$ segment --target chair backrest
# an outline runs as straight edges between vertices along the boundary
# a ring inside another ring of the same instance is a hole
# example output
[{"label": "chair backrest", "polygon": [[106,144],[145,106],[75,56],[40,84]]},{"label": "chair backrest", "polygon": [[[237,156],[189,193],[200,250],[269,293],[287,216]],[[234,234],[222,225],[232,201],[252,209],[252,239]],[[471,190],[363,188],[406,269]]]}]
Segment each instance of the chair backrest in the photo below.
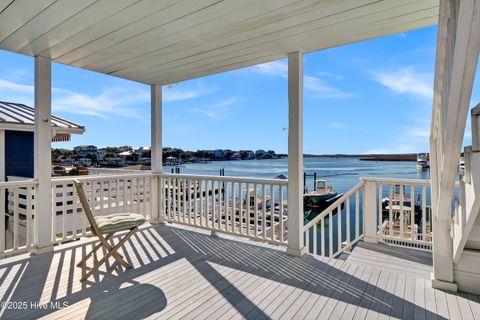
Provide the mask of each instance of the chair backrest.
[{"label": "chair backrest", "polygon": [[86,215],[89,222],[93,230],[91,231],[97,234],[101,234],[101,233],[95,220],[94,216],[90,207],[83,188],[83,183],[76,179],[73,180],[80,200],[83,210]]}]

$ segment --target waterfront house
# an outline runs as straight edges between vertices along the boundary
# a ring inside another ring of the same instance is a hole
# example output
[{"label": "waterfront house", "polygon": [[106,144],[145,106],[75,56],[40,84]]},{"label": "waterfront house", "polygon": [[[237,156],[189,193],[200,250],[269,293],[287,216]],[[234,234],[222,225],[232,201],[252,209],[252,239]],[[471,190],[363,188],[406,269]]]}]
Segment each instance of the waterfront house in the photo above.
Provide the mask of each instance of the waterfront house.
[{"label": "waterfront house", "polygon": [[242,155],[242,159],[246,160],[250,160],[255,158],[255,153],[253,151],[249,150],[241,150],[238,152]]},{"label": "waterfront house", "polygon": [[225,156],[225,151],[220,149],[216,149],[218,150],[213,150],[214,159],[218,160],[222,160],[224,159],[226,155]]},{"label": "waterfront house", "polygon": [[[34,180],[0,183],[0,203],[4,203],[6,189],[13,193],[13,247],[6,250],[4,237],[0,237],[0,255],[7,257],[0,262],[1,299],[7,303],[24,301],[34,306],[52,303],[66,308],[2,308],[0,316],[15,318],[195,318],[300,319],[404,318],[475,319],[480,317],[480,249],[478,243],[480,156],[480,107],[468,112],[480,45],[480,0],[427,0],[405,1],[340,0],[156,1],[139,0],[113,1],[12,1],[0,1],[0,48],[32,56],[35,61]],[[364,177],[351,189],[307,224],[304,220],[303,199],[303,66],[306,53],[437,24],[438,32],[432,107],[430,146],[431,180]],[[120,252],[134,268],[126,270],[113,261],[85,284],[78,281],[91,265],[80,269],[74,265],[96,242],[87,236],[89,231],[70,178],[51,180],[51,62],[58,62],[151,85],[151,171],[81,178],[95,216],[124,210],[144,214],[149,221]],[[162,164],[162,86],[283,58],[288,58],[288,180],[244,177],[208,176],[163,173]],[[20,208],[20,191],[35,195],[33,208],[30,196],[23,207],[26,225],[33,233],[21,246],[16,233]],[[471,117],[473,146],[465,151],[465,174],[456,185],[458,161],[468,117]],[[78,215],[74,223],[52,224],[52,201],[61,189],[68,205],[60,209],[63,217]],[[392,202],[385,211],[380,200],[387,195]],[[453,194],[456,187],[460,196],[452,211]],[[4,229],[4,207],[0,211],[0,233]],[[419,196],[418,214],[411,202]]]},{"label": "waterfront house", "polygon": [[[0,101],[0,181],[11,180],[19,177],[28,178],[33,178],[34,174],[34,116],[35,112],[33,108],[20,103]],[[51,115],[51,142],[55,142],[70,141],[70,134],[82,134],[86,129],[82,126],[57,116]]]},{"label": "waterfront house", "polygon": [[258,159],[264,159],[266,155],[266,154],[265,150],[259,149],[261,150],[256,150],[255,153],[255,158]]},{"label": "waterfront house", "polygon": [[74,151],[77,160],[84,158],[96,159],[98,150],[96,146],[90,145],[79,145],[81,146],[76,146],[74,147]]},{"label": "waterfront house", "polygon": [[103,161],[105,157],[105,150],[101,149],[97,149],[96,158],[99,161]]}]

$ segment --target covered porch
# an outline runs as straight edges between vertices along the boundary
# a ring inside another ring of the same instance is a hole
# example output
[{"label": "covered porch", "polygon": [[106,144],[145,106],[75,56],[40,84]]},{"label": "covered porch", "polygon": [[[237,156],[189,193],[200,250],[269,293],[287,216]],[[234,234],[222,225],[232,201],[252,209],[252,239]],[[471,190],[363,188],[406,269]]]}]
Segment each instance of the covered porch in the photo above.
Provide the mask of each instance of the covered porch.
[{"label": "covered porch", "polygon": [[88,239],[57,247],[53,252],[33,257],[24,255],[6,259],[0,265],[1,293],[13,303],[24,302],[28,304],[27,310],[4,309],[2,316],[11,319],[39,318],[58,319],[109,318],[148,319],[314,319],[391,318],[414,319],[478,319],[480,315],[480,297],[476,295],[447,292],[432,288],[430,278],[433,257],[428,252],[379,244],[359,243],[350,254],[342,254],[337,260],[307,255],[301,258],[285,255],[285,248],[243,240],[227,236],[213,237],[206,232],[167,225],[143,227],[121,253],[135,269],[124,271],[115,264],[103,269],[86,283],[80,283],[78,278],[89,269],[74,267],[79,258],[92,247],[94,242]]},{"label": "covered porch", "polygon": [[[27,306],[26,315],[62,317],[62,312],[98,316],[120,312],[156,317],[234,317],[257,318],[327,317],[363,318],[367,316],[466,318],[480,318],[478,296],[435,290],[480,292],[480,273],[474,270],[480,254],[470,239],[479,212],[478,179],[480,140],[478,114],[472,115],[473,147],[468,153],[465,179],[460,182],[460,199],[451,212],[458,157],[461,150],[480,44],[480,0],[364,1],[252,1],[207,1],[190,6],[182,1],[93,2],[39,1],[29,5],[19,1],[0,2],[0,48],[35,56],[35,179],[21,182],[0,182],[0,202],[9,204],[0,210],[0,232],[12,231],[12,244],[7,247],[4,233],[0,238],[1,276],[4,301],[62,302],[70,304],[65,310]],[[303,202],[303,53],[432,25],[439,24],[431,136],[432,180],[361,178],[360,182],[312,220],[305,224]],[[51,178],[51,65],[54,61],[129,79],[151,85],[151,172],[82,177],[90,204],[97,216],[126,210],[144,214],[150,222],[122,252],[135,268],[126,272],[113,264],[88,284],[76,281],[84,270],[75,267],[75,261],[91,246],[88,227],[70,178]],[[162,173],[162,85],[261,63],[288,56],[288,180],[170,174]],[[23,318],[23,312],[3,309],[5,316]],[[382,199],[387,196],[398,203],[384,208]],[[200,291],[192,291],[192,282],[198,283]]]}]

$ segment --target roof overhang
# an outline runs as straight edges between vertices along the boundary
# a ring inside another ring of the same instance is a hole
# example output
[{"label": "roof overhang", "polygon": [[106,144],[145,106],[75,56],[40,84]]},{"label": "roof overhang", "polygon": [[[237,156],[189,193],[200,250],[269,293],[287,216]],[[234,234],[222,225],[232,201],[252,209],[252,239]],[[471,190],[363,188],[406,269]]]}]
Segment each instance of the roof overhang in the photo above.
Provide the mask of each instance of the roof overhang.
[{"label": "roof overhang", "polygon": [[149,84],[167,84],[257,64],[282,58],[294,51],[310,52],[372,38],[429,26],[437,24],[438,0],[304,0],[204,0],[200,1],[178,0],[109,0],[57,1],[53,0],[27,1],[0,1],[0,48],[33,56],[38,55],[48,57],[57,62]]},{"label": "roof overhang", "polygon": [[[4,130],[19,131],[33,132],[34,131],[34,127],[33,125],[12,123],[0,122],[0,130]],[[82,134],[85,132],[85,128],[71,128],[53,127],[52,125],[52,132],[56,134]]]}]

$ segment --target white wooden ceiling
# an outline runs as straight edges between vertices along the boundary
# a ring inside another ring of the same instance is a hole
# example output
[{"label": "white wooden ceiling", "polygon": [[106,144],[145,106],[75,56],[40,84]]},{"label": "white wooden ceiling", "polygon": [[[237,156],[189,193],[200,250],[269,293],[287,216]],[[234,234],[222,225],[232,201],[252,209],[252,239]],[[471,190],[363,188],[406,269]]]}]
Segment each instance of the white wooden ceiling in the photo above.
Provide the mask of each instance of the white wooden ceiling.
[{"label": "white wooden ceiling", "polygon": [[252,65],[282,58],[292,51],[310,52],[366,39],[433,25],[437,22],[439,0],[201,0],[0,0],[0,48],[29,55],[39,55],[51,58],[57,62],[150,84],[166,84]]}]

